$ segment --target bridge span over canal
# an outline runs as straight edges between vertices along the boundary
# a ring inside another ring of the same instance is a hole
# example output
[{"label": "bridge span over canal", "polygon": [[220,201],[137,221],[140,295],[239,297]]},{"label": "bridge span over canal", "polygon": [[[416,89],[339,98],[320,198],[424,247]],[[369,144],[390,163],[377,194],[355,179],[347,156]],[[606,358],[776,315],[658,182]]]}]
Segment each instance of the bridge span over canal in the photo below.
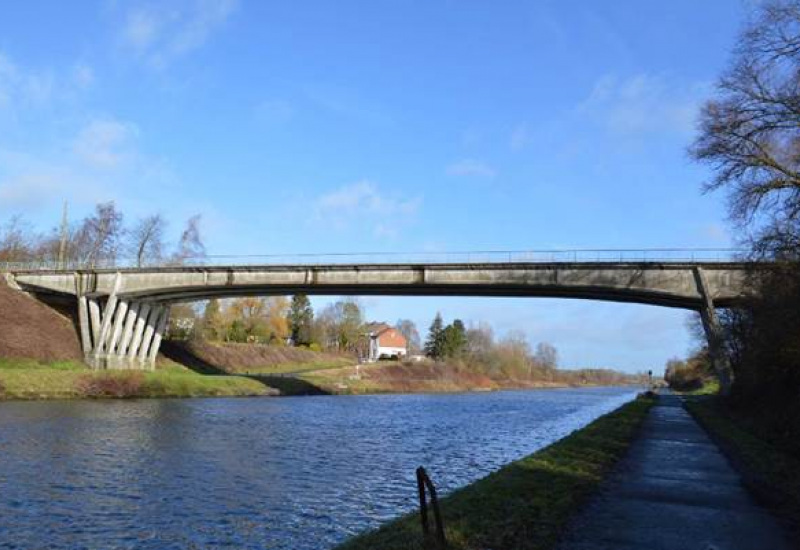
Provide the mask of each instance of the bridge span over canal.
[{"label": "bridge span over canal", "polygon": [[[567,259],[504,252],[487,258],[471,253],[470,261],[400,261],[347,263],[348,256],[337,256],[335,262],[271,263],[240,265],[198,265],[56,269],[46,266],[8,266],[6,277],[9,284],[42,300],[76,303],[81,340],[88,363],[97,368],[152,368],[168,320],[171,303],[251,295],[281,295],[304,293],[311,295],[364,295],[553,297],[632,302],[700,311],[713,356],[720,356],[721,344],[715,308],[734,306],[745,298],[747,273],[759,265],[727,259],[638,259],[615,254]],[[726,376],[726,365],[718,365],[722,375]]]}]

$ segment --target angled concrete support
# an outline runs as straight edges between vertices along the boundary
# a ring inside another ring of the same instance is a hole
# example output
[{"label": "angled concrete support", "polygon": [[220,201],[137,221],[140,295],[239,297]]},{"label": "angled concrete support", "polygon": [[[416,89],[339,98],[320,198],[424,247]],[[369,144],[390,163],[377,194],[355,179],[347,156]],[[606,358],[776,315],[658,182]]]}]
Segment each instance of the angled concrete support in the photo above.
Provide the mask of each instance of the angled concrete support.
[{"label": "angled concrete support", "polygon": [[709,290],[709,286],[702,268],[694,267],[694,274],[698,291],[702,299],[702,304],[699,311],[708,344],[710,357],[714,368],[719,380],[721,395],[728,395],[731,389],[732,381],[732,373],[724,342],[724,335]]},{"label": "angled concrete support", "polygon": [[82,349],[85,358],[90,355],[92,348],[92,338],[90,324],[88,305],[88,299],[84,296],[78,296],[78,316]]},{"label": "angled concrete support", "polygon": [[91,330],[92,350],[99,340],[101,323],[100,318],[100,306],[98,300],[95,298],[88,298],[88,304],[90,323]]},{"label": "angled concrete support", "polygon": [[160,323],[163,315],[165,317],[166,307],[162,305],[155,305],[154,310],[148,318],[138,356],[139,362],[143,367],[150,366],[147,364],[150,354],[150,350],[153,343],[156,330]]},{"label": "angled concrete support", "polygon": [[82,345],[87,363],[97,369],[148,369],[153,368],[169,314],[169,306],[155,302],[143,302],[125,297],[119,293],[122,287],[122,276],[118,274],[115,284],[102,307],[97,298],[91,297],[84,294],[85,289],[80,274],[76,274],[76,295],[78,302],[79,327]]},{"label": "angled concrete support", "polygon": [[154,368],[156,359],[169,317],[170,311],[170,306],[166,304],[163,308],[150,348],[148,360],[150,368]]},{"label": "angled concrete support", "polygon": [[121,341],[117,350],[118,355],[127,357],[127,352],[133,338],[134,330],[138,317],[140,306],[140,302],[132,302],[128,310],[127,316]]},{"label": "angled concrete support", "polygon": [[138,317],[135,324],[131,343],[127,351],[127,356],[132,364],[138,356],[148,318],[151,313],[152,307],[151,303],[143,303],[140,307]]}]

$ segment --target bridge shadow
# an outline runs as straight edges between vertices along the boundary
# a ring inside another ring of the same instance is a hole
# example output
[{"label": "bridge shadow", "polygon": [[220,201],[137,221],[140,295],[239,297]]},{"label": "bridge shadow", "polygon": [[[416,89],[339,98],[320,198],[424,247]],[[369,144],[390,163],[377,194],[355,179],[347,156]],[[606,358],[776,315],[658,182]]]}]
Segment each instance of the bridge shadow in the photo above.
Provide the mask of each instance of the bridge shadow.
[{"label": "bridge shadow", "polygon": [[282,376],[270,375],[247,374],[242,376],[261,382],[265,385],[276,389],[280,391],[282,396],[289,396],[331,395],[331,393],[301,378],[290,375],[280,375]]},{"label": "bridge shadow", "polygon": [[160,349],[160,353],[169,359],[184,366],[197,373],[207,375],[231,375],[220,367],[208,362],[194,354],[185,346],[183,342],[164,340],[161,345]]},{"label": "bridge shadow", "polygon": [[193,371],[200,374],[213,376],[217,375],[232,376],[238,376],[254,380],[270,388],[278,390],[282,396],[329,395],[329,392],[307,381],[290,374],[276,375],[232,373],[227,371],[219,366],[207,361],[193,353],[183,342],[166,340],[161,343],[160,351],[165,357],[180,364]]}]

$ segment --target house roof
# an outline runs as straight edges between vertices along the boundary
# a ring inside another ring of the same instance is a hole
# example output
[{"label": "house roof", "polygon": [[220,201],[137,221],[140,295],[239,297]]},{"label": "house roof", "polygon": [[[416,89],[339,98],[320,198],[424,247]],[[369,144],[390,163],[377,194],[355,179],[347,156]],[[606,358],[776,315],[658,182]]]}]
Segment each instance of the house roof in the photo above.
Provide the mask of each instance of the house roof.
[{"label": "house roof", "polygon": [[372,336],[373,335],[377,335],[392,327],[384,322],[370,322],[372,323],[367,323],[364,327],[365,332]]},{"label": "house roof", "polygon": [[400,331],[386,323],[382,322],[373,322],[365,325],[365,331],[372,338],[377,339],[379,346],[386,347],[399,347],[403,348],[407,346],[407,340]]},{"label": "house roof", "polygon": [[379,347],[389,347],[404,348],[408,345],[406,339],[400,331],[392,327],[387,327],[386,329],[381,331],[376,335]]}]

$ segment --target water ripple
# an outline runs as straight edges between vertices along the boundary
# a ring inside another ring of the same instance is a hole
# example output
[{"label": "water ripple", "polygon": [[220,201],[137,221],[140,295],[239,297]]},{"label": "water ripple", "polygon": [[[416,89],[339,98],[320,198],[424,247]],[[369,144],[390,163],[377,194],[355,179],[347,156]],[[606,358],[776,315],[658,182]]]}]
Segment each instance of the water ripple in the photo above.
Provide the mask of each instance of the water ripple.
[{"label": "water ripple", "polygon": [[14,403],[0,404],[0,549],[236,549],[317,550],[330,547],[358,531],[376,526],[416,506],[414,468],[423,463],[444,495],[564,436],[633,397],[631,389],[597,388],[444,395],[399,395],[262,399],[229,399]]}]

